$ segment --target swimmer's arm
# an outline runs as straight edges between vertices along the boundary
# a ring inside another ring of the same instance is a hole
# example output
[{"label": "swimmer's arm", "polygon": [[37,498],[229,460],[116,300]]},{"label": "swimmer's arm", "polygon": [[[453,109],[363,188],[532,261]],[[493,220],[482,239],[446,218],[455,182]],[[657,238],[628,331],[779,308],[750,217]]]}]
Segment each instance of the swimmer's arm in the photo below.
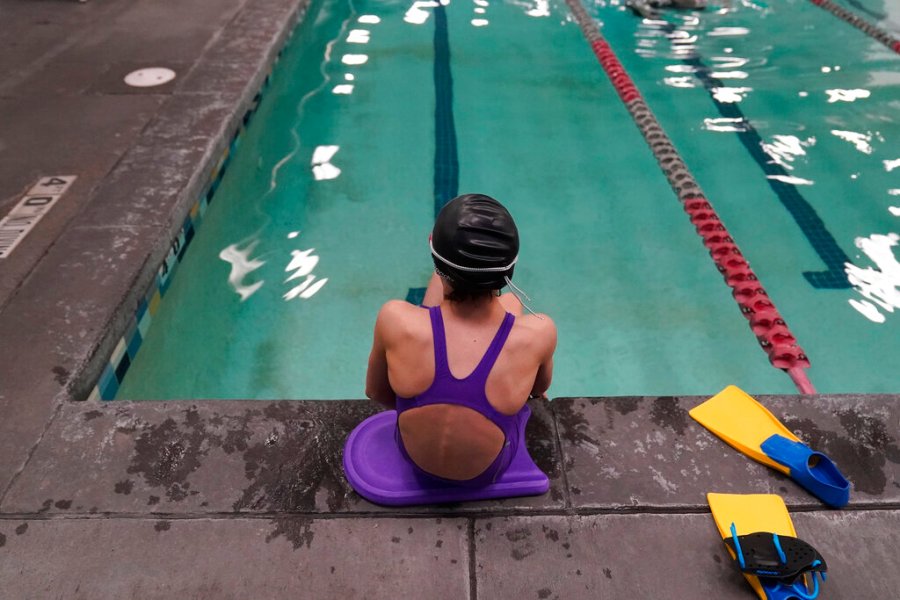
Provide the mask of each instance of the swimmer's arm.
[{"label": "swimmer's arm", "polygon": [[551,384],[553,371],[553,354],[555,350],[557,342],[557,333],[555,325],[546,315],[542,315],[543,319],[540,321],[541,331],[537,337],[539,341],[542,360],[537,372],[532,390],[530,395],[533,397],[544,397]]},{"label": "swimmer's arm", "polygon": [[387,307],[383,307],[378,316],[376,322],[372,349],[370,353],[366,378],[366,396],[389,409],[395,408],[396,395],[390,384],[388,376],[388,367],[384,337],[386,325],[384,321],[389,320],[389,316],[385,314]]},{"label": "swimmer's arm", "polygon": [[546,398],[545,394],[549,388],[552,380],[552,371],[553,369],[552,356],[549,360],[541,365],[536,376],[533,388],[530,394],[531,397],[538,398]]}]

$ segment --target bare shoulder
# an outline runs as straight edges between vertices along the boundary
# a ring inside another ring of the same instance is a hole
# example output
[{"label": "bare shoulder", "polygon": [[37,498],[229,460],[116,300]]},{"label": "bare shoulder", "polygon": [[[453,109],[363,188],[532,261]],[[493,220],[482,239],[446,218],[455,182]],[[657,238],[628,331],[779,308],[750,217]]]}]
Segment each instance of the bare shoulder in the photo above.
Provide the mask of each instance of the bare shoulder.
[{"label": "bare shoulder", "polygon": [[527,314],[517,317],[516,322],[524,327],[537,332],[547,333],[556,331],[556,327],[554,321],[548,315],[541,313],[535,314]]},{"label": "bare shoulder", "polygon": [[543,348],[552,352],[555,348],[557,340],[557,331],[556,326],[552,319],[546,314],[539,313],[518,316],[516,320],[516,325],[535,343]]},{"label": "bare shoulder", "polygon": [[403,300],[389,300],[383,305],[379,311],[378,318],[390,321],[391,320],[408,318],[412,314],[421,310],[421,308]]},{"label": "bare shoulder", "polygon": [[407,335],[418,327],[415,327],[429,314],[422,307],[413,305],[403,300],[390,300],[383,305],[379,311],[376,324],[376,328],[383,337],[390,338]]}]

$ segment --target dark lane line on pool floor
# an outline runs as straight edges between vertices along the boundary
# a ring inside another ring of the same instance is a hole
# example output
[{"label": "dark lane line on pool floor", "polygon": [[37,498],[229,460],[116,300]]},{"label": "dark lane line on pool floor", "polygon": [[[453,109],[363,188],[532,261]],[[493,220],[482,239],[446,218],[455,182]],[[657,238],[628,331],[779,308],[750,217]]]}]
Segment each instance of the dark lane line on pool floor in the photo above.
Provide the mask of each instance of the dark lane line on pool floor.
[{"label": "dark lane line on pool floor", "polygon": [[[450,61],[449,37],[446,10],[442,3],[432,9],[435,21],[434,44],[434,67],[433,72],[435,95],[435,145],[433,191],[435,218],[447,202],[458,195],[459,179],[459,169],[457,140],[453,110],[453,82]],[[413,304],[422,304],[426,287],[409,288],[406,300]]]},{"label": "dark lane line on pool floor", "polygon": [[434,10],[435,24],[434,47],[435,126],[434,195],[434,212],[435,218],[445,204],[458,195],[459,173],[457,142],[453,109],[453,83],[450,65],[450,49],[446,11],[443,4],[439,4]]},{"label": "dark lane line on pool floor", "polygon": [[[715,96],[715,90],[727,87],[722,81],[712,76],[712,69],[704,63],[701,56],[680,59],[682,63],[692,68],[692,72],[703,85],[721,116],[741,123],[742,127],[736,132],[739,139],[765,175],[769,186],[792,217],[814,250],[826,265],[827,270],[819,272],[807,271],[802,274],[815,289],[848,289],[850,284],[844,271],[845,265],[851,261],[847,254],[843,251],[813,206],[805,199],[796,186],[788,181],[790,175],[782,165],[772,160],[764,149],[764,142],[758,132],[736,103],[721,102]],[[674,34],[678,27],[667,21],[660,29],[668,35]]]},{"label": "dark lane line on pool floor", "polygon": [[682,59],[682,63],[695,67],[695,74],[707,90],[717,109],[723,117],[739,120],[743,127],[736,135],[766,176],[767,182],[780,201],[793,218],[807,240],[828,268],[825,272],[804,271],[803,275],[812,286],[819,289],[845,289],[850,287],[844,268],[851,260],[841,248],[815,209],[803,196],[795,185],[781,178],[791,177],[788,172],[765,152],[762,138],[738,106],[733,103],[722,103],[714,98],[714,88],[725,87],[721,81],[711,76],[711,70],[698,58]]}]

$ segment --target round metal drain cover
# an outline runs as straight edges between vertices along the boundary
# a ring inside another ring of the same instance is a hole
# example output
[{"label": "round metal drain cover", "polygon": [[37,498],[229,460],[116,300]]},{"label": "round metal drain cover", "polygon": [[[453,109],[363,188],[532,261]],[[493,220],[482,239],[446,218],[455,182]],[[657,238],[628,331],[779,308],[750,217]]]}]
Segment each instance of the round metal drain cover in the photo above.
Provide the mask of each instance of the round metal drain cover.
[{"label": "round metal drain cover", "polygon": [[151,87],[165,84],[174,79],[176,74],[173,70],[166,68],[159,67],[157,68],[145,68],[134,71],[125,76],[124,81],[127,85],[134,87]]}]

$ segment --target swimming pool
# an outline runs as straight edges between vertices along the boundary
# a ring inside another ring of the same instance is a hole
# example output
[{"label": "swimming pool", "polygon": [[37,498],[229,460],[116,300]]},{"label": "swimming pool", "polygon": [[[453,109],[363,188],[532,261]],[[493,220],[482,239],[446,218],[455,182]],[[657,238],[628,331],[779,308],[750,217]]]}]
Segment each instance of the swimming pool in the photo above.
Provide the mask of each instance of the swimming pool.
[{"label": "swimming pool", "polygon": [[[709,394],[732,382],[754,394],[795,392],[791,379],[770,365],[652,154],[563,1],[386,2],[322,0],[313,4],[278,64],[267,90],[159,307],[116,398],[360,398],[374,317],[387,298],[414,298],[431,273],[426,238],[438,204],[458,192],[486,192],[508,205],[519,223],[523,246],[515,281],[531,295],[534,307],[555,317],[560,334],[552,396]],[[806,0],[792,0],[770,7],[747,1],[700,12],[667,14],[662,22],[642,20],[616,2],[587,5],[602,31],[811,360],[809,378],[820,392],[897,392],[900,384],[894,357],[900,356],[896,239],[900,209],[899,55]],[[889,30],[899,17],[888,15],[878,23]]]}]

